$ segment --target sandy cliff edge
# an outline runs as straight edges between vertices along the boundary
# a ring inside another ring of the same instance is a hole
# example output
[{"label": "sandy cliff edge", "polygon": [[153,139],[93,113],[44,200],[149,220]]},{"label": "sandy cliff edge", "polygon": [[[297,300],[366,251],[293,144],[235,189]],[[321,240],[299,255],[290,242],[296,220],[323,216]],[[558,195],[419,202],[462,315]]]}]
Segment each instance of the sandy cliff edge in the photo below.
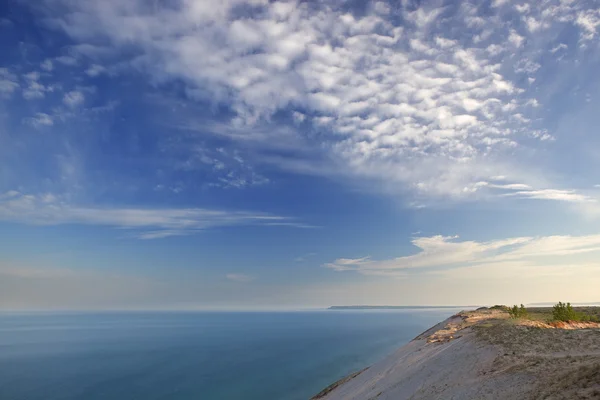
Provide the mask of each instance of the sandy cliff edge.
[{"label": "sandy cliff edge", "polygon": [[592,323],[563,326],[559,329],[543,323],[509,320],[507,312],[487,309],[460,313],[445,320],[426,331],[386,358],[368,368],[351,375],[331,385],[313,398],[326,400],[439,399],[547,399],[600,398],[600,324]]}]

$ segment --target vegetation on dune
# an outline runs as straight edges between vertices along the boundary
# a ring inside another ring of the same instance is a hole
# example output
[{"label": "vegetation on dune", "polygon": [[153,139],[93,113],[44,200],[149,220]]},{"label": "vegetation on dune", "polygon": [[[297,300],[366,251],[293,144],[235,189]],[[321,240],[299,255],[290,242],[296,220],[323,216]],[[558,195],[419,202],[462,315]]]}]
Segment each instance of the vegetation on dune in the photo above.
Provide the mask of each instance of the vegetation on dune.
[{"label": "vegetation on dune", "polygon": [[580,317],[574,310],[570,303],[566,303],[558,302],[553,308],[552,314],[553,320],[558,321],[565,321],[563,322],[572,321],[579,321]]},{"label": "vegetation on dune", "polygon": [[508,309],[508,310],[510,317],[514,319],[519,318],[526,318],[528,317],[528,313],[526,309],[522,303],[520,306],[515,305],[511,308]]},{"label": "vegetation on dune", "polygon": [[552,313],[553,321],[560,321],[564,322],[573,321],[581,321],[585,322],[589,321],[594,322],[600,321],[596,315],[590,315],[584,312],[575,311],[569,302],[565,303],[559,302],[553,308]]},{"label": "vegetation on dune", "polygon": [[540,307],[526,308],[522,303],[520,306],[514,305],[511,307],[504,305],[494,305],[488,309],[506,311],[509,315],[511,319],[527,319],[537,321],[550,323],[557,322],[600,322],[600,308],[596,307],[574,307],[569,303],[559,302],[552,307]]}]

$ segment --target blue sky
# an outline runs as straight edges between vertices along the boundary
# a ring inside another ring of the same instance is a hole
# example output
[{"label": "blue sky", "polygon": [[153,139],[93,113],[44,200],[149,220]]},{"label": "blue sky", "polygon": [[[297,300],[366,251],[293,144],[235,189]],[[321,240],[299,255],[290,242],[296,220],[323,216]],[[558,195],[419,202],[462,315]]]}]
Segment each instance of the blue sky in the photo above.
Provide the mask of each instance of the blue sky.
[{"label": "blue sky", "polygon": [[44,0],[37,2],[9,1],[0,6],[0,260],[0,305],[3,309],[80,308],[264,308],[317,307],[332,304],[481,304],[501,302],[596,301],[600,276],[600,142],[599,127],[600,13],[594,1],[389,2],[207,1]]}]

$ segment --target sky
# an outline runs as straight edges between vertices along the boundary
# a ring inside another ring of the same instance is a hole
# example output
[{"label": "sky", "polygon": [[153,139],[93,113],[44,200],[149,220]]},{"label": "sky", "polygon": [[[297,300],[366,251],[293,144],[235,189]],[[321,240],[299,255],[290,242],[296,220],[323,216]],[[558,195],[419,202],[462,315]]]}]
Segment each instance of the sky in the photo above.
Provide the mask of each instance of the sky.
[{"label": "sky", "polygon": [[0,231],[0,310],[78,309],[252,309],[322,307],[330,305],[470,305],[564,301],[600,302],[600,95],[600,9],[596,0],[488,1],[353,1],[179,0],[51,0],[29,1],[7,0],[0,5]]}]

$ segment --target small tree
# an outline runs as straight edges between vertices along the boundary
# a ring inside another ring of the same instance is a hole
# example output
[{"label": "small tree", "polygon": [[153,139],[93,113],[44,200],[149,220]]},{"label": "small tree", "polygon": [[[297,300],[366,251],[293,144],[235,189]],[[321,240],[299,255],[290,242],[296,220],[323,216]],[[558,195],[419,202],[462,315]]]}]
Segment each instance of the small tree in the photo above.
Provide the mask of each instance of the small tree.
[{"label": "small tree", "polygon": [[508,310],[510,317],[514,319],[519,318],[526,318],[528,315],[527,311],[523,304],[521,304],[520,307],[516,305],[512,306],[514,307],[508,309]]},{"label": "small tree", "polygon": [[519,316],[522,318],[526,318],[528,315],[528,313],[526,309],[523,304],[521,304],[519,310]]},{"label": "small tree", "polygon": [[514,319],[518,318],[518,307],[519,306],[515,305],[509,310],[509,313],[510,317]]},{"label": "small tree", "polygon": [[565,303],[559,302],[553,308],[553,319],[557,321],[565,321],[563,322],[572,321],[576,321],[580,319],[580,316],[575,312],[573,308],[569,302]]}]

